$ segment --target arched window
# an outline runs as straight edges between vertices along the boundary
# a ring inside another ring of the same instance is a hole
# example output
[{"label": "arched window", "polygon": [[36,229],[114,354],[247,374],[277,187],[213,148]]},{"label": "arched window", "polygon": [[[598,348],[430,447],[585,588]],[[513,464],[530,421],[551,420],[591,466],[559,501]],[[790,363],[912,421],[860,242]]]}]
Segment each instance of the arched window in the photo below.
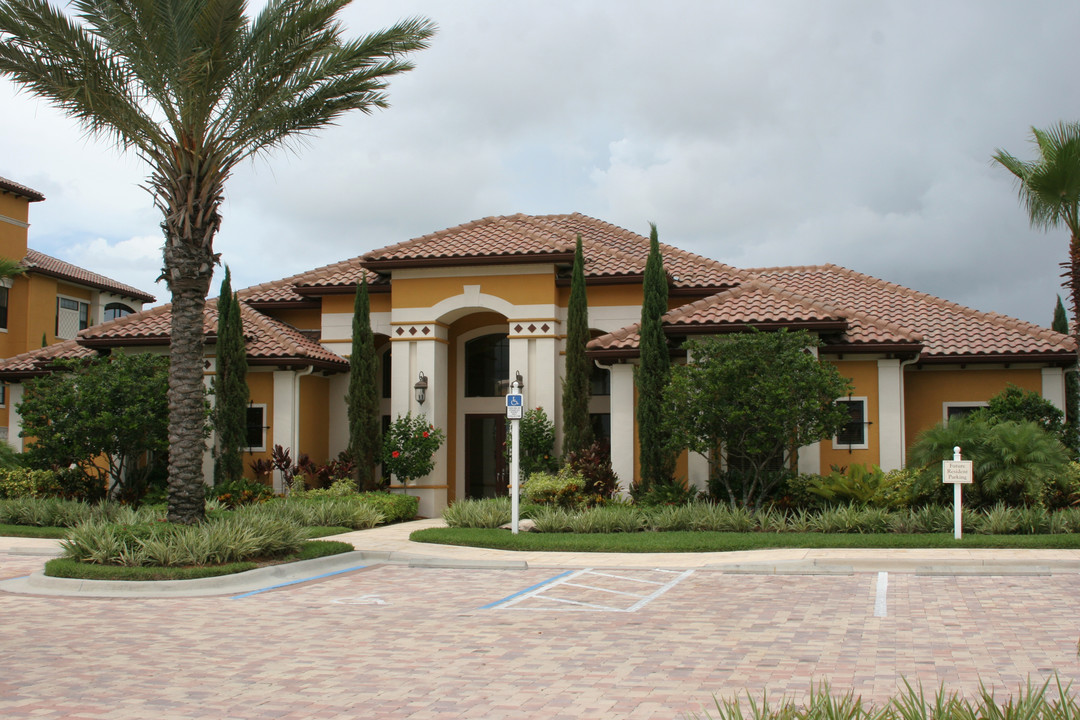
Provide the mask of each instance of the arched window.
[{"label": "arched window", "polygon": [[122,303],[115,302],[106,304],[104,310],[104,321],[109,321],[132,314],[135,311],[130,307]]},{"label": "arched window", "polygon": [[509,375],[509,339],[505,333],[495,333],[476,338],[465,343],[465,397],[497,397],[506,393],[506,385]]}]

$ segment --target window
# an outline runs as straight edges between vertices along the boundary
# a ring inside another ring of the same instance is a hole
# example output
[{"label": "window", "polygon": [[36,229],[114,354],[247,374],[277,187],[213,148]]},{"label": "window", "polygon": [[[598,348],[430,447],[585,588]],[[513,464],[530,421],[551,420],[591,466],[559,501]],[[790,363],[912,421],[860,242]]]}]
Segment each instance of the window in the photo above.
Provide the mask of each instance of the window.
[{"label": "window", "polygon": [[392,398],[392,348],[387,348],[381,356],[381,364],[382,398],[387,399]]},{"label": "window", "polygon": [[479,337],[465,342],[465,397],[498,397],[506,394],[509,377],[509,339],[505,333],[496,333]]},{"label": "window", "polygon": [[847,409],[849,416],[848,422],[842,427],[833,440],[833,449],[868,449],[868,439],[867,402],[866,398],[857,398],[849,397],[835,402],[836,404]]},{"label": "window", "polygon": [[133,309],[123,303],[113,302],[106,305],[104,309],[104,321],[108,321],[120,318],[133,313]]},{"label": "window", "polygon": [[943,421],[946,425],[953,419],[965,416],[981,408],[989,406],[986,401],[972,401],[970,402],[947,402],[943,403]]},{"label": "window", "polygon": [[610,368],[602,368],[593,363],[592,364],[590,375],[590,396],[610,396],[610,381],[611,375]]},{"label": "window", "polygon": [[265,432],[267,428],[265,422],[266,404],[250,404],[246,410],[246,437],[247,449],[249,452],[266,451],[266,437]]},{"label": "window", "polygon": [[0,329],[7,330],[8,326],[8,314],[9,292],[9,288],[7,287],[0,286]]},{"label": "window", "polygon": [[0,407],[7,407],[7,385],[4,383],[0,383]]},{"label": "window", "polygon": [[78,331],[89,327],[89,315],[90,305],[85,302],[65,297],[57,297],[57,310],[55,334],[58,338],[71,339],[75,337]]}]

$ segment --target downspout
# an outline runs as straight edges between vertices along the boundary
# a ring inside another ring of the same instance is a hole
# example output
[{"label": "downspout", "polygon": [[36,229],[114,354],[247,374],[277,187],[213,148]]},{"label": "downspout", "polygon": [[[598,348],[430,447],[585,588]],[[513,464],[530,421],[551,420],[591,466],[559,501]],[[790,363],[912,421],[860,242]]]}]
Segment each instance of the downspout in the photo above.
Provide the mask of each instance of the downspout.
[{"label": "downspout", "polygon": [[300,453],[299,444],[299,428],[300,382],[301,378],[311,375],[315,368],[309,365],[306,369],[294,372],[293,403],[292,431],[291,446],[295,453],[294,460],[299,458]]},{"label": "downspout", "polygon": [[916,363],[921,359],[921,353],[908,361],[901,361],[899,366],[900,386],[900,408],[901,420],[900,436],[902,456],[902,468],[906,468],[906,452],[907,448],[906,439],[906,392],[904,368]]}]

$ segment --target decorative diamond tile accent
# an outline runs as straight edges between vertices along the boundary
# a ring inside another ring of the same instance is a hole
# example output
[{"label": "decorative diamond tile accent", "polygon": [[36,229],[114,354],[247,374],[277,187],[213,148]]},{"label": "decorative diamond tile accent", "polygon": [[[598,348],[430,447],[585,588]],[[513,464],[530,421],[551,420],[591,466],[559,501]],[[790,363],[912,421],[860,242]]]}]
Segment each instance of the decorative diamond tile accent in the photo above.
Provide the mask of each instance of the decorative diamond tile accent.
[{"label": "decorative diamond tile accent", "polygon": [[429,334],[431,332],[429,328],[426,326],[424,326],[421,331],[425,336]]},{"label": "decorative diamond tile accent", "polygon": [[530,326],[528,326],[528,330],[531,332],[535,332],[536,331],[536,327],[535,324],[530,324]]},{"label": "decorative diamond tile accent", "polygon": [[409,334],[414,336],[417,332],[417,330],[415,326],[411,327],[410,327],[409,331]]},{"label": "decorative diamond tile accent", "polygon": [[399,327],[398,327],[396,331],[396,333],[399,337],[400,336],[404,334],[404,332],[403,328]]},{"label": "decorative diamond tile accent", "polygon": [[521,333],[523,329],[523,325],[519,324],[514,327],[514,331],[517,333]]},{"label": "decorative diamond tile accent", "polygon": [[550,330],[550,326],[546,323],[542,325],[540,329],[544,332],[546,333]]}]

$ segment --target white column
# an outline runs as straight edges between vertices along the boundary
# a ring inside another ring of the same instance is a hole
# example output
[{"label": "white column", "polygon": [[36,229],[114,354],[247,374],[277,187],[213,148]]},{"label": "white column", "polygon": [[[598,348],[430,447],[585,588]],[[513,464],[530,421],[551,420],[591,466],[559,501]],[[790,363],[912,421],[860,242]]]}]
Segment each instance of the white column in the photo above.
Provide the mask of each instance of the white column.
[{"label": "white column", "polygon": [[[296,415],[293,405],[294,399],[294,371],[273,371],[273,382],[272,443],[268,440],[268,450],[276,444],[288,449],[294,464],[298,456],[299,449],[291,446],[296,433],[295,421]],[[273,474],[273,484],[275,492],[280,493],[284,490],[280,472],[275,470]]]},{"label": "white column", "polygon": [[[212,485],[214,477],[214,464],[213,449],[216,441],[213,431],[207,440],[204,450],[202,466],[203,479],[205,484]],[[209,391],[212,387],[213,381],[213,376],[208,374],[204,374],[203,381],[205,388]],[[212,368],[216,369],[216,359],[210,359]],[[214,402],[213,395],[210,402]]]},{"label": "white column", "polygon": [[1063,368],[1057,367],[1047,367],[1042,369],[1041,373],[1042,377],[1042,397],[1054,405],[1064,413],[1066,408],[1065,401],[1065,376]]},{"label": "white column", "polygon": [[[449,423],[448,330],[445,326],[432,322],[397,323],[391,335],[392,341],[393,385],[391,393],[391,414],[393,419],[410,412],[414,415],[425,415],[429,423],[449,435]],[[427,517],[437,517],[448,504],[448,485],[447,442],[435,453],[435,466],[432,474],[414,481],[415,490],[409,493],[418,496],[420,500],[419,515]],[[424,404],[417,404],[414,387],[422,371],[427,378],[428,387]]]},{"label": "white column", "polygon": [[817,474],[821,472],[820,449],[820,442],[816,442],[809,445],[805,446],[799,448],[797,454],[797,464],[798,472]]},{"label": "white column", "polygon": [[612,466],[619,479],[619,490],[624,493],[628,492],[634,480],[635,448],[634,443],[635,437],[634,428],[635,416],[633,372],[634,366],[630,364],[612,364],[611,369],[611,389],[610,404],[611,426],[611,454]]},{"label": "white column", "polygon": [[22,402],[23,398],[24,386],[20,383],[13,383],[8,385],[7,399],[9,419],[8,432],[8,443],[18,452],[22,452],[24,448],[23,443],[23,439],[20,435],[22,428],[22,424],[21,417],[16,410],[16,406]]},{"label": "white column", "polygon": [[866,418],[872,422],[876,422],[879,447],[879,466],[885,471],[903,468],[905,452],[903,428],[903,392],[902,371],[899,359],[878,359],[878,387],[877,418]]},{"label": "white column", "polygon": [[700,453],[692,452],[688,452],[688,482],[690,486],[699,490],[704,491],[708,491],[709,467],[708,458]]}]

